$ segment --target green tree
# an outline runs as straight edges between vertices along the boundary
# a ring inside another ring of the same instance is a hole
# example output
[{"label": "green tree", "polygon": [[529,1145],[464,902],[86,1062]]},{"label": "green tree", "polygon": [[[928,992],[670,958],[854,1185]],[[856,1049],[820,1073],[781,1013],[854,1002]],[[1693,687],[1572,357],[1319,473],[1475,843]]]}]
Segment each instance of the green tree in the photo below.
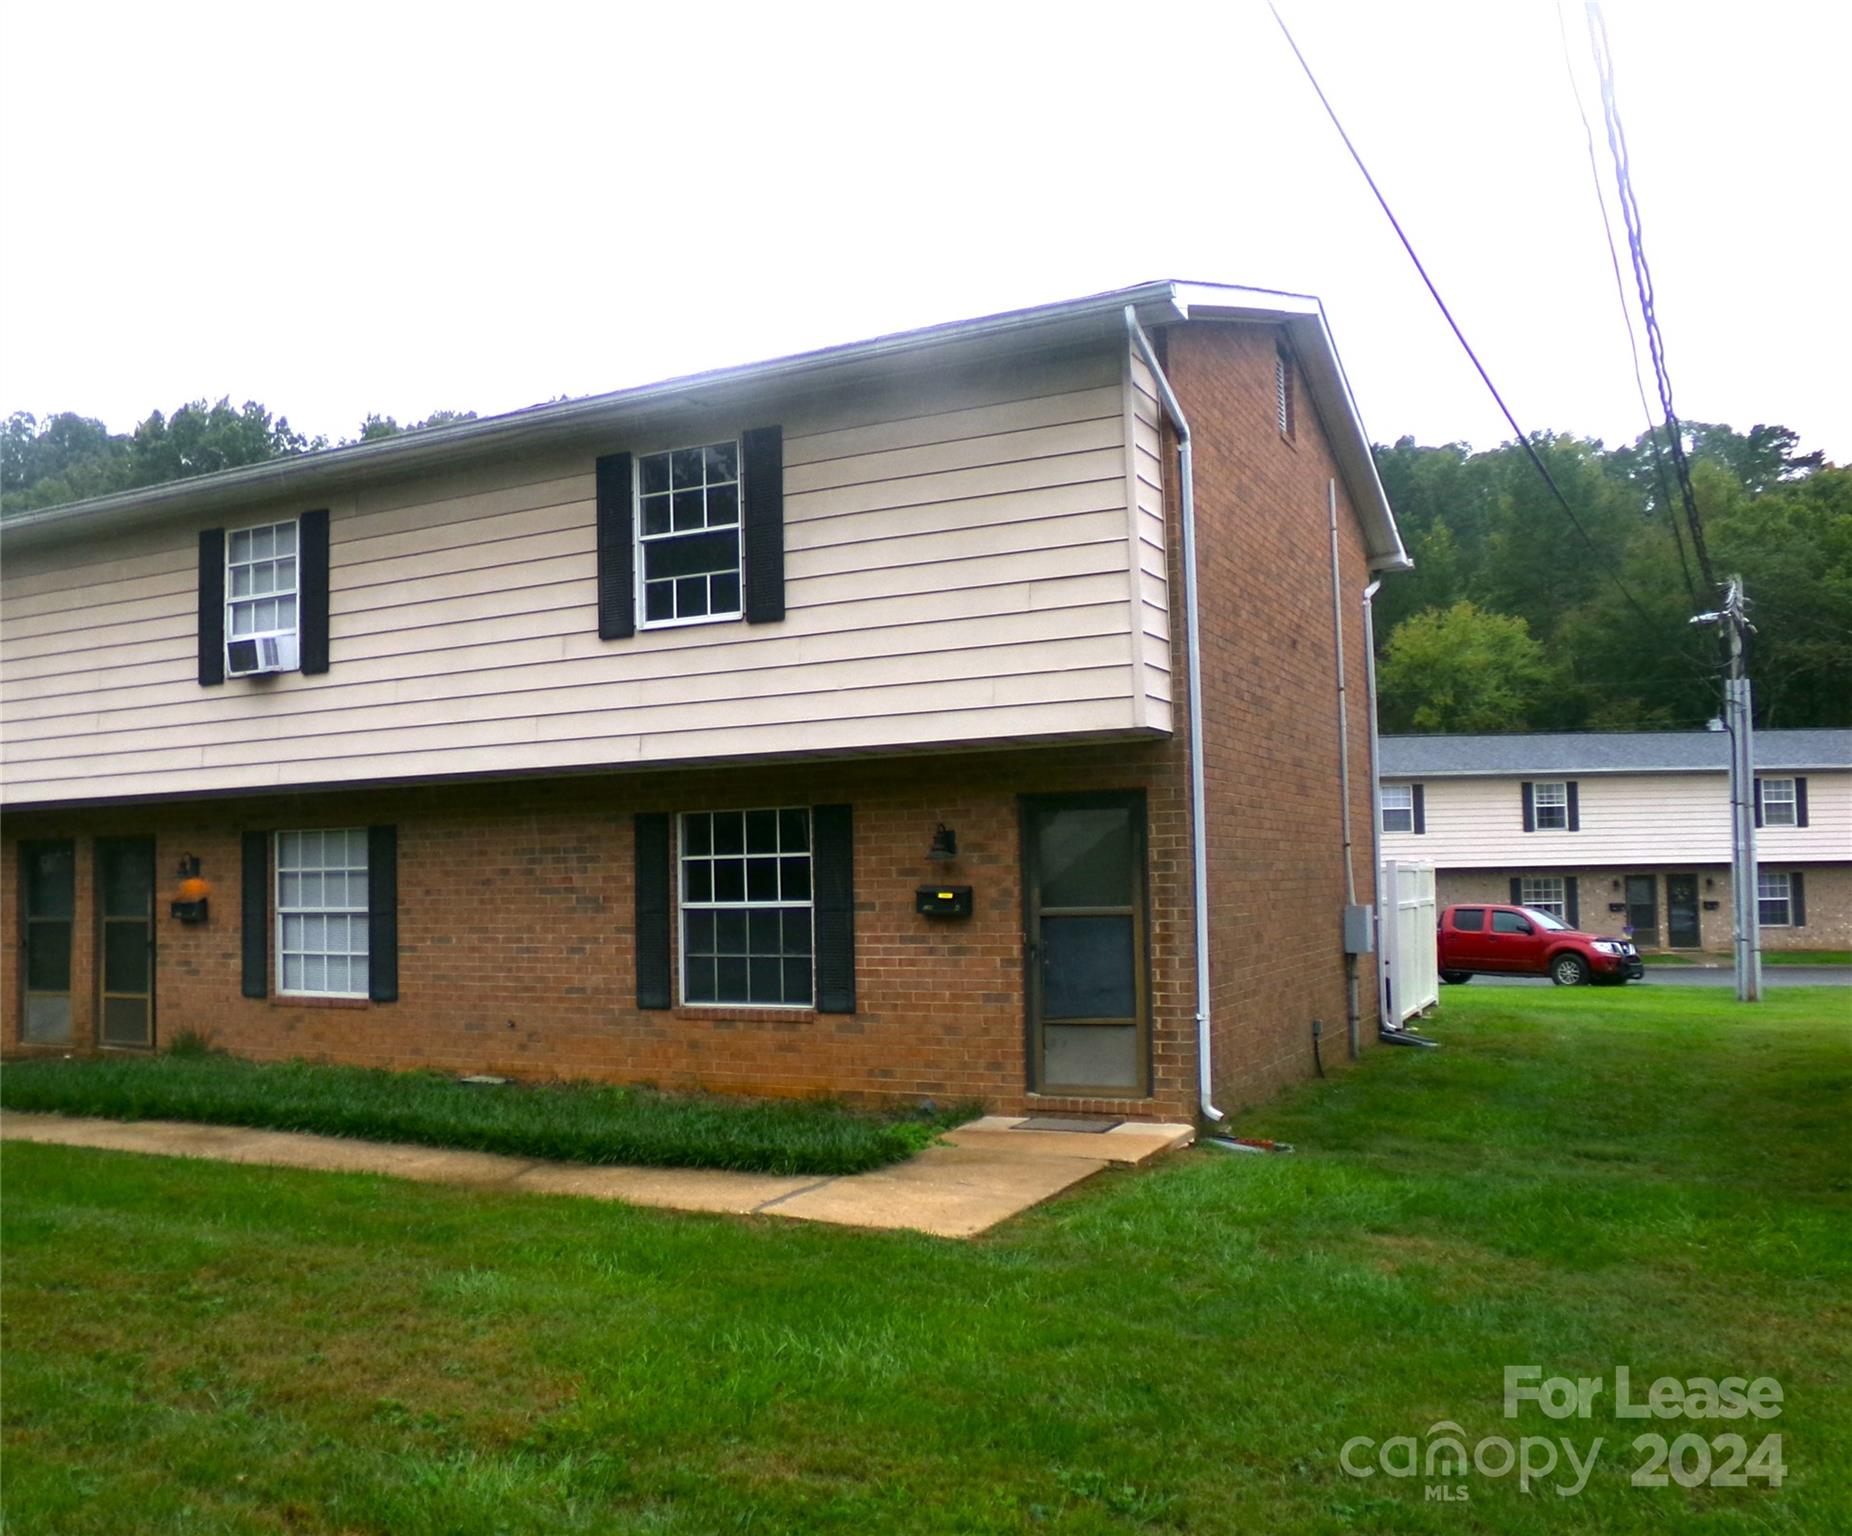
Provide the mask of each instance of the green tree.
[{"label": "green tree", "polygon": [[274,417],[260,402],[248,401],[239,409],[232,408],[226,396],[212,405],[201,399],[182,406],[167,418],[158,409],[136,427],[128,442],[132,485],[148,486],[303,453],[327,446],[324,439],[311,440],[291,429],[286,417]]},{"label": "green tree", "polygon": [[40,420],[30,413],[16,412],[0,427],[0,510],[8,511],[42,507],[106,494],[123,488],[130,482],[126,439],[111,435],[103,422],[66,411]]},{"label": "green tree", "polygon": [[1465,600],[1448,608],[1427,610],[1399,623],[1390,636],[1378,677],[1383,728],[1391,732],[1506,732],[1529,728],[1555,681],[1554,671],[1523,618],[1486,611]]}]

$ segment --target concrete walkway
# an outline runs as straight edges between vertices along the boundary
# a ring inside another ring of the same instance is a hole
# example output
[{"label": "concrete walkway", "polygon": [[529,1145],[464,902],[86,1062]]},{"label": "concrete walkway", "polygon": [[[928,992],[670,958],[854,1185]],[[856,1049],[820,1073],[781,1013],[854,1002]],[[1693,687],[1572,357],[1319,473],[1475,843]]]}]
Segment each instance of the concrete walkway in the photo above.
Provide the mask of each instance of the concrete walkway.
[{"label": "concrete walkway", "polygon": [[907,1229],[944,1237],[971,1237],[1081,1182],[1109,1165],[1134,1166],[1194,1140],[1194,1128],[1178,1124],[1123,1124],[1104,1132],[1023,1130],[1019,1118],[988,1117],[969,1123],[911,1159],[873,1172],[841,1177],[790,1176],[706,1170],[581,1165],[421,1146],[360,1141],[307,1134],[161,1121],[130,1122],[8,1112],[0,1114],[0,1139],[326,1171],[369,1173],[510,1192],[577,1196],[689,1211],[766,1215],[866,1228]]}]

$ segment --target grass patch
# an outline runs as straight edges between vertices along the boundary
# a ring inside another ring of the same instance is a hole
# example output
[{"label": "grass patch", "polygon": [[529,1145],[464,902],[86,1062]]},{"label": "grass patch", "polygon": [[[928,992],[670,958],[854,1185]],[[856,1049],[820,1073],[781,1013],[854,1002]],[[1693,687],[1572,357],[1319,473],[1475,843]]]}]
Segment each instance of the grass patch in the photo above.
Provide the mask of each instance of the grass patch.
[{"label": "grass patch", "polygon": [[[10,1528],[55,1534],[700,1532],[1402,1533],[1489,1536],[1582,1532],[1765,1536],[1852,1529],[1852,1041],[1843,992],[1794,988],[1750,1009],[1715,991],[1452,989],[1430,1029],[1441,1051],[1384,1050],[1233,1125],[1299,1146],[1294,1156],[1242,1157],[1203,1148],[1139,1173],[1111,1173],[975,1243],[673,1213],[335,1175],[8,1143],[4,1151],[5,1497]],[[1423,1479],[1347,1478],[1337,1459],[1349,1437],[1422,1436],[1447,1419],[1465,1439],[1543,1434],[1605,1444],[1581,1494],[1469,1473],[1467,1502],[1430,1502]],[[1781,1488],[1631,1487],[1635,1434],[1781,1430],[1788,1475]],[[1612,1372],[1626,1364],[1638,1385],[1661,1375],[1774,1375],[1787,1394],[1781,1418],[1766,1425],[1617,1422]],[[1589,1421],[1503,1416],[1503,1367],[1520,1363],[1608,1381]]]},{"label": "grass patch", "polygon": [[591,1084],[467,1084],[433,1072],[395,1072],[300,1062],[259,1064],[197,1048],[151,1056],[15,1062],[0,1075],[0,1107],[125,1120],[154,1119],[253,1127],[483,1151],[580,1163],[706,1168],[821,1175],[859,1173],[909,1157],[976,1110],[929,1115],[860,1113],[817,1101],[764,1101],[715,1096],[671,1096],[642,1089]]}]

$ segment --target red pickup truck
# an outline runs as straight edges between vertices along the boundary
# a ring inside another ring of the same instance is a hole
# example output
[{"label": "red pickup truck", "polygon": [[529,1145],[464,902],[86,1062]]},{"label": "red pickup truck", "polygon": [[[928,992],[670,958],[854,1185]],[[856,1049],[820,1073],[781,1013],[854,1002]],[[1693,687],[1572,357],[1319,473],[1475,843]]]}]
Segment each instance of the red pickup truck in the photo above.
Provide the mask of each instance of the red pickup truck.
[{"label": "red pickup truck", "polygon": [[1509,905],[1464,903],[1448,906],[1441,915],[1438,932],[1438,967],[1441,981],[1462,984],[1476,974],[1508,974],[1549,977],[1559,986],[1597,983],[1618,985],[1643,976],[1644,968],[1636,947],[1627,940],[1587,934],[1536,908]]}]

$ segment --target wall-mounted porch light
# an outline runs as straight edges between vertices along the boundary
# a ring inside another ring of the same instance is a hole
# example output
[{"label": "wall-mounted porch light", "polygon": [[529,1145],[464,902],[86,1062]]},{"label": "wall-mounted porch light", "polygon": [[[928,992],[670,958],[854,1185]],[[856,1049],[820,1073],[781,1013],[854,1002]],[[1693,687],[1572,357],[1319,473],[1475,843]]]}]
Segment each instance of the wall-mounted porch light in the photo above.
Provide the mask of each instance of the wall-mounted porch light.
[{"label": "wall-mounted porch light", "polygon": [[956,833],[941,821],[934,831],[927,857],[930,862],[949,862],[956,859],[957,855]]},{"label": "wall-mounted porch light", "polygon": [[179,882],[173,899],[170,904],[170,914],[184,924],[198,924],[207,921],[210,886],[201,876],[201,860],[190,853],[182,855],[176,870]]}]

